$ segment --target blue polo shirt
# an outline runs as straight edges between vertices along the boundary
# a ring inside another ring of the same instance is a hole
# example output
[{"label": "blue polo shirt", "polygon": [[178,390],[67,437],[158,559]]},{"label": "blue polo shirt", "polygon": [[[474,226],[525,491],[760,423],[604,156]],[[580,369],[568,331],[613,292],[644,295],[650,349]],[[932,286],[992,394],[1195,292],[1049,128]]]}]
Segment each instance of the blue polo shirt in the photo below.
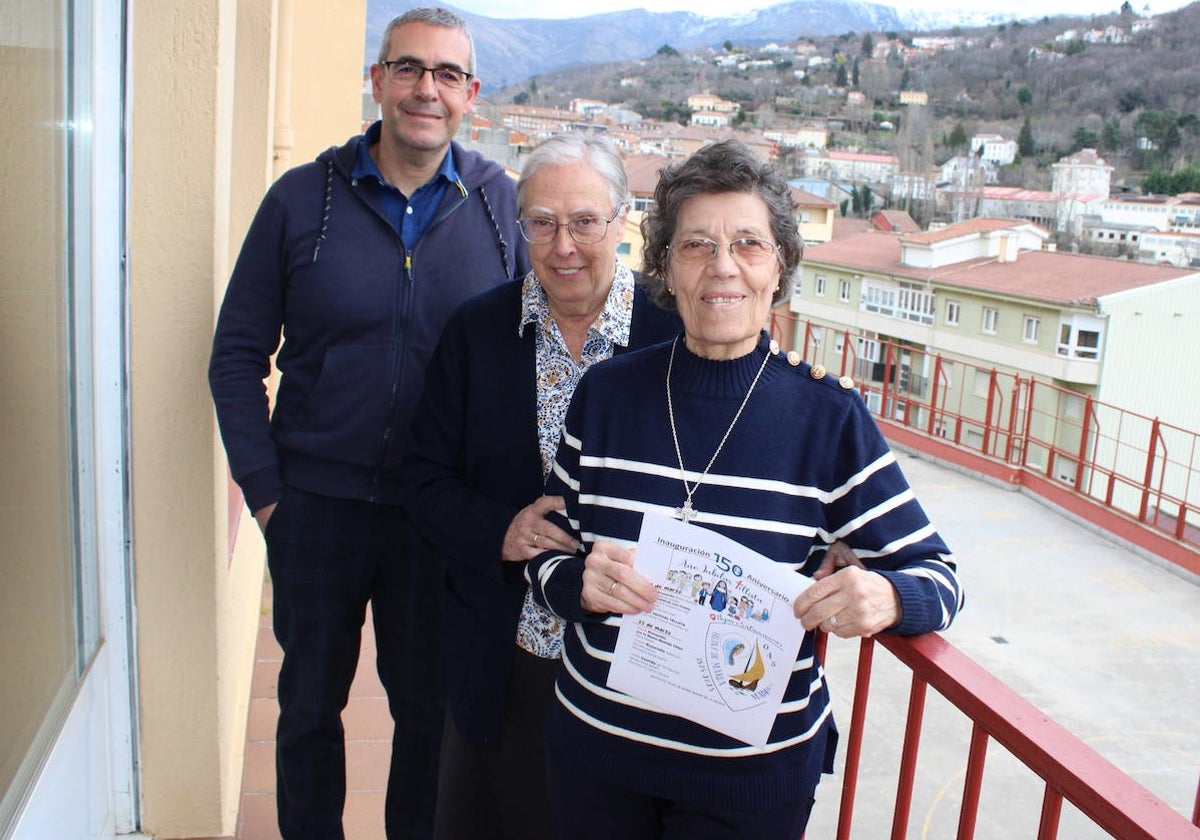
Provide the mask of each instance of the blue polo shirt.
[{"label": "blue polo shirt", "polygon": [[356,164],[351,177],[357,182],[365,182],[373,185],[386,217],[401,237],[406,249],[411,250],[432,221],[448,187],[453,184],[465,193],[454,165],[452,152],[448,148],[438,171],[431,180],[414,191],[413,195],[407,198],[394,186],[386,181],[369,152],[369,147],[380,140],[382,122],[376,121],[358,141]]}]

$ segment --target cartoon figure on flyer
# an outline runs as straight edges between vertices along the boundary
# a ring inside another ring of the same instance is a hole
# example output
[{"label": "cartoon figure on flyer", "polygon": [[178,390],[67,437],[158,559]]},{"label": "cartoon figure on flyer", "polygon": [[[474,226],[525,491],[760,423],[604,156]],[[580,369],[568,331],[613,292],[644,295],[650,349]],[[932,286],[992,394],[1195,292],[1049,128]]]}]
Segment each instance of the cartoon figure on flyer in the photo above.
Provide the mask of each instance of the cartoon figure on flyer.
[{"label": "cartoon figure on flyer", "polygon": [[715,585],[710,598],[710,604],[713,611],[717,613],[721,613],[725,611],[728,600],[728,596],[727,585],[724,579],[720,579]]}]

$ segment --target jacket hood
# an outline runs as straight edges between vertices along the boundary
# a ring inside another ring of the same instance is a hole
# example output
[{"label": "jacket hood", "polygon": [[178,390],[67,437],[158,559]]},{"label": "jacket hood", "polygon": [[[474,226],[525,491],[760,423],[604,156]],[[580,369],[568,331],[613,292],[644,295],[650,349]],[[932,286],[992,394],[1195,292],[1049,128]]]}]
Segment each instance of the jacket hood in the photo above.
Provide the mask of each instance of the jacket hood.
[{"label": "jacket hood", "polygon": [[[495,234],[507,277],[514,277],[520,271],[519,258],[506,239],[488,196],[488,187],[498,179],[508,177],[503,167],[481,154],[465,150],[458,143],[451,141],[450,148],[459,178],[458,186],[464,200],[472,193],[478,193]],[[370,143],[377,139],[381,130],[381,121],[376,121],[365,134],[352,137],[340,147],[332,146],[318,155],[315,161],[325,169],[324,203],[321,228],[315,242],[312,257],[314,264],[318,259],[322,245],[326,240],[330,215],[333,211],[333,184],[335,175],[350,183],[357,160],[358,146],[364,135]]]}]

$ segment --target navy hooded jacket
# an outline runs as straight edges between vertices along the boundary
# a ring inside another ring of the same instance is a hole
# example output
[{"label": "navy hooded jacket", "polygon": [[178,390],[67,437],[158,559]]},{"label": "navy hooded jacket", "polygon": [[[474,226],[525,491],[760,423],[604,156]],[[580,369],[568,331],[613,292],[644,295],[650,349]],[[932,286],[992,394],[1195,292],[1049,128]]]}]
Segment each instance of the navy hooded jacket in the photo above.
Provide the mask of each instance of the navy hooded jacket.
[{"label": "navy hooded jacket", "polygon": [[[450,145],[460,182],[449,186],[433,220],[411,252],[388,221],[370,186],[352,179],[358,136],[285,173],[268,191],[247,234],[219,314],[208,375],[232,474],[253,512],[279,499],[284,485],[327,496],[390,503],[403,501],[398,465],[408,444],[410,419],[422,390],[426,365],[448,316],[467,298],[529,271],[527,252],[517,226],[515,184],[499,165],[456,144]],[[264,381],[275,350],[280,382],[270,418]]]}]

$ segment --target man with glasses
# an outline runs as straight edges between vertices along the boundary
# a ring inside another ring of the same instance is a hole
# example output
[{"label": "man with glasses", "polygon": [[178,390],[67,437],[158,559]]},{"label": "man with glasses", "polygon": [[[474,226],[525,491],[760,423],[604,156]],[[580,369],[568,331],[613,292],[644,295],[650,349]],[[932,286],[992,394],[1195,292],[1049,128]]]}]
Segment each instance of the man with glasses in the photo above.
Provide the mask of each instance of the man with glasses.
[{"label": "man with glasses", "polygon": [[[405,512],[400,464],[430,353],[450,313],[467,298],[528,271],[529,262],[516,219],[515,185],[500,166],[452,141],[478,93],[472,41],[463,20],[441,8],[409,11],[389,23],[370,79],[382,117],[362,135],[285,174],[270,188],[245,239],[218,319],[209,374],[218,419],[232,474],[265,535],[274,596],[273,629],[284,653],[278,686],[277,791],[280,831],[285,840],[344,838],[345,754],[341,718],[358,661],[362,622],[370,602],[375,628],[378,670],[396,723],[386,806],[388,840],[430,837],[443,713],[437,601],[442,569],[413,555],[414,535]],[[280,381],[270,419],[264,381],[276,350]]]}]

